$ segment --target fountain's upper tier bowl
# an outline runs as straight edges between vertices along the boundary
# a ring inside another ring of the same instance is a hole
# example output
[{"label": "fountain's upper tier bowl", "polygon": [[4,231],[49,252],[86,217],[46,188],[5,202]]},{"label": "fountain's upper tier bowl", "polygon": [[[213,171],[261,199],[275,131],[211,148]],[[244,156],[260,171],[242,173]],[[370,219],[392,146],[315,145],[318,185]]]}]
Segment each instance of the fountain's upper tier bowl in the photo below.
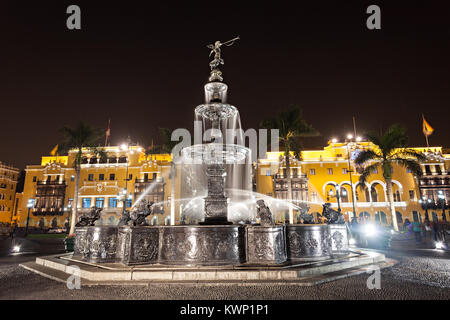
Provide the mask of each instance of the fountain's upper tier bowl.
[{"label": "fountain's upper tier bowl", "polygon": [[246,159],[250,159],[250,149],[247,148],[240,145],[230,144],[211,143],[207,144],[199,144],[184,148],[181,153],[183,163],[188,164],[211,164],[224,163],[226,164],[245,163]]},{"label": "fountain's upper tier bowl", "polygon": [[195,112],[196,116],[199,118],[207,119],[211,121],[218,121],[227,119],[235,117],[238,113],[237,108],[231,105],[223,103],[209,103],[207,104],[203,104],[196,107]]}]

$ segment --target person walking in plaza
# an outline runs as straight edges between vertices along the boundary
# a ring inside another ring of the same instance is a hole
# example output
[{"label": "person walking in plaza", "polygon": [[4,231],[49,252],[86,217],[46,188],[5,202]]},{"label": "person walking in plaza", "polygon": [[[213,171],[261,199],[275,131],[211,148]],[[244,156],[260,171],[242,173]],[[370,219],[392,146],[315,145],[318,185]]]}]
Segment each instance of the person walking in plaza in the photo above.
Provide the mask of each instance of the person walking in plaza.
[{"label": "person walking in plaza", "polygon": [[415,237],[416,243],[421,243],[422,239],[421,238],[421,225],[419,221],[415,221],[412,223],[412,227]]}]

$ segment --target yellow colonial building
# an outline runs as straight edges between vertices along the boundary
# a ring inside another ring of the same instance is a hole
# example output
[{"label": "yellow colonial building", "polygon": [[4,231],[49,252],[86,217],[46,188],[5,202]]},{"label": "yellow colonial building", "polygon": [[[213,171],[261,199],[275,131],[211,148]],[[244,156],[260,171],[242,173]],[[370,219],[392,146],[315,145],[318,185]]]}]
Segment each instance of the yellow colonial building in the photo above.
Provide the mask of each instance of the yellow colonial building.
[{"label": "yellow colonial building", "polygon": [[[125,205],[128,209],[142,197],[156,204],[156,213],[149,222],[154,225],[180,224],[180,203],[174,200],[181,198],[180,174],[176,175],[172,186],[171,173],[172,163],[170,154],[159,154],[147,155],[141,146],[114,146],[104,148],[108,159],[98,158],[87,149],[83,149],[79,190],[78,206],[79,214],[85,213],[95,206],[103,208],[102,216],[97,224],[117,224]],[[291,157],[292,199],[296,206],[294,222],[298,222],[300,210],[307,210],[317,215],[322,212],[322,203],[329,202],[335,210],[340,207],[348,222],[353,216],[353,211],[359,217],[366,217],[384,224],[390,224],[392,220],[382,172],[375,172],[369,177],[365,186],[360,187],[358,169],[353,162],[359,150],[374,148],[370,142],[331,142],[322,150],[304,150],[301,155],[301,160]],[[19,226],[25,227],[29,212],[29,226],[43,228],[61,227],[69,223],[71,211],[74,205],[75,179],[74,161],[76,152],[72,151],[66,156],[43,156],[40,165],[27,165],[24,192],[17,195],[19,205],[16,211]],[[443,152],[442,147],[414,149],[426,153],[428,161],[422,165],[424,176],[418,179],[401,166],[394,166],[393,181],[394,204],[399,223],[406,220],[423,220],[427,209],[431,220],[442,220],[442,203],[448,206],[450,197],[450,154]],[[285,162],[282,152],[267,152],[265,159],[259,159],[254,168],[254,181],[255,197],[269,196],[277,199],[288,200]],[[18,170],[10,171],[7,186],[0,193],[4,192],[6,201],[13,197]],[[271,208],[278,222],[289,221],[289,216],[285,206]],[[13,204],[0,201],[7,208],[12,208]],[[11,218],[11,211],[3,216]]]},{"label": "yellow colonial building", "polygon": [[19,169],[5,164],[0,161],[0,223],[5,224],[10,224],[14,217],[14,211],[16,199],[16,189],[19,173]]},{"label": "yellow colonial building", "polygon": [[[144,148],[137,146],[115,146],[103,148],[108,158],[102,159],[94,154],[88,149],[83,149],[79,188],[78,209],[79,214],[85,213],[94,206],[103,208],[102,217],[97,224],[116,224],[122,213],[125,205],[128,209],[140,196],[156,203],[156,213],[152,219],[151,224],[170,224],[175,216],[175,210],[170,209],[171,185],[169,179],[171,164],[171,157],[167,154],[146,155]],[[27,165],[26,170],[25,184],[19,211],[19,226],[26,226],[29,211],[29,226],[33,227],[48,228],[63,226],[69,223],[71,211],[74,206],[75,180],[75,170],[72,166],[77,152],[73,150],[66,156],[43,156],[40,165]],[[26,207],[31,201],[31,208]]]},{"label": "yellow colonial building", "polygon": [[[348,222],[355,213],[358,218],[363,216],[385,224],[391,224],[391,217],[385,182],[381,172],[372,172],[365,186],[360,187],[358,169],[353,162],[359,150],[374,148],[373,143],[361,141],[356,142],[341,142],[333,141],[321,150],[306,150],[301,153],[301,160],[291,157],[292,198],[298,209],[294,218],[294,222],[298,221],[301,208],[305,208],[314,213],[321,213],[323,202],[329,202],[336,211],[339,207]],[[430,213],[430,218],[442,220],[442,214],[440,210],[440,200],[447,204],[450,197],[450,185],[449,176],[450,154],[443,154],[441,146],[435,148],[413,148],[426,154],[428,161],[422,165],[424,177],[419,180],[403,167],[395,164],[393,175],[393,186],[394,204],[399,222],[424,219],[426,208]],[[256,188],[259,193],[281,199],[287,199],[287,175],[284,155],[280,152],[268,152],[265,159],[260,159],[257,165]],[[284,221],[289,219],[288,213],[277,214],[277,220]],[[430,189],[429,181],[434,184]],[[429,203],[428,207],[424,206],[424,202]]]}]

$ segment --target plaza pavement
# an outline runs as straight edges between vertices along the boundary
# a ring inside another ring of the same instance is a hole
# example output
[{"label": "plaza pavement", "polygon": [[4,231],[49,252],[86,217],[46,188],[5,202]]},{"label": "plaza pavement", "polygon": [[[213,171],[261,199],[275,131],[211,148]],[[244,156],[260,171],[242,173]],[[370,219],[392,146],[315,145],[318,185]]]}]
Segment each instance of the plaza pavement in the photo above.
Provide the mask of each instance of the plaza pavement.
[{"label": "plaza pavement", "polygon": [[278,299],[282,300],[319,299],[419,299],[450,300],[450,252],[423,249],[421,250],[390,250],[384,252],[387,257],[400,261],[396,266],[381,270],[381,289],[368,289],[366,282],[369,275],[361,275],[343,279],[311,287],[284,285],[261,284],[242,287],[231,285],[224,286],[216,285],[201,286],[193,284],[150,284],[143,286],[84,286],[79,290],[69,290],[66,285],[40,276],[21,268],[18,264],[35,259],[36,255],[22,255],[0,258],[0,299],[116,299],[125,300],[156,299],[160,300],[207,299],[235,299],[264,300]]}]

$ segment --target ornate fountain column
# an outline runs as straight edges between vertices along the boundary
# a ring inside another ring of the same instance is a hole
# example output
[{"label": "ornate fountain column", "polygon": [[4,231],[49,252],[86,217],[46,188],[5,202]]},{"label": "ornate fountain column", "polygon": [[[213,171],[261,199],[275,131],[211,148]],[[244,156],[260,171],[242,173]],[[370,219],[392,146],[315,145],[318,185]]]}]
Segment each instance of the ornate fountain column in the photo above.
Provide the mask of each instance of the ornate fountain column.
[{"label": "ornate fountain column", "polygon": [[225,168],[223,164],[216,163],[207,165],[208,193],[207,197],[205,197],[205,221],[201,224],[231,224],[227,219],[227,199],[225,195]]}]

